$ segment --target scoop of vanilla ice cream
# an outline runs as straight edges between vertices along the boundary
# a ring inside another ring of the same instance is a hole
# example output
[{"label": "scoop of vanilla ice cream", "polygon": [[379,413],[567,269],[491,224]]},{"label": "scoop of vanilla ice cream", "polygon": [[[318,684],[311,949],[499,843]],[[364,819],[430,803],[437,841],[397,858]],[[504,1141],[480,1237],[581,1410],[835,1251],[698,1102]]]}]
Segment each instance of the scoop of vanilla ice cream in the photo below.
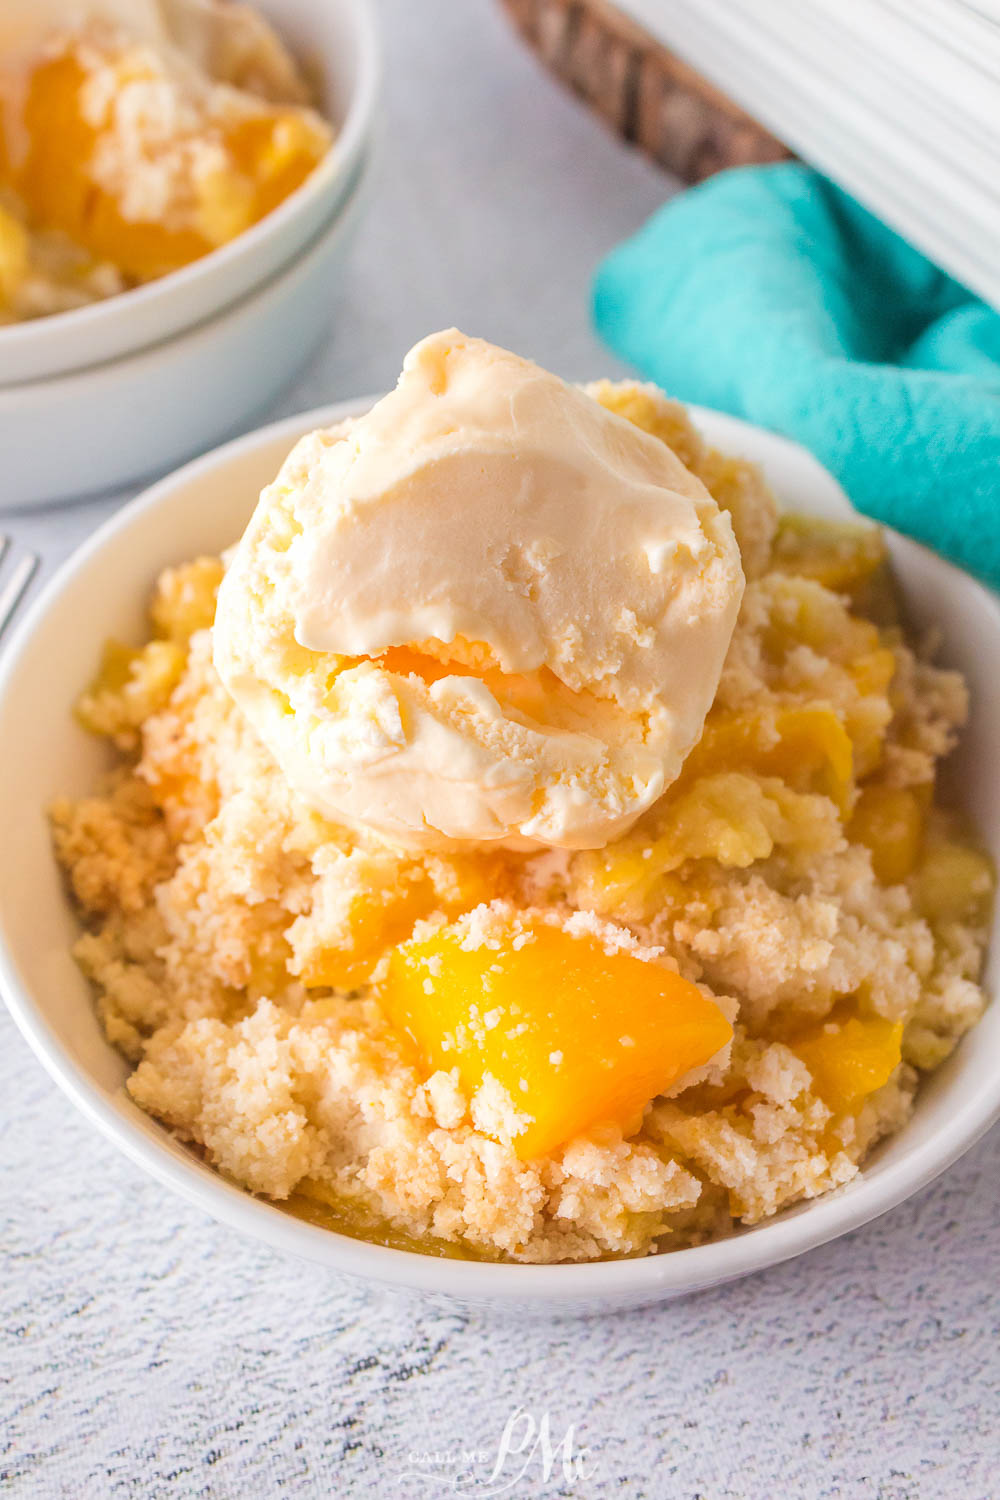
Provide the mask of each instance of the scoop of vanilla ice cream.
[{"label": "scoop of vanilla ice cream", "polygon": [[409,352],[397,388],[360,419],[304,438],[263,495],[221,586],[215,629],[215,664],[224,683],[300,795],[326,816],[409,846],[442,847],[456,841],[502,841],[510,847],[598,848],[625,831],[677,775],[713,700],[741,598],[744,580],[729,518],[665,445],[525,359],[452,330],[430,336]]}]

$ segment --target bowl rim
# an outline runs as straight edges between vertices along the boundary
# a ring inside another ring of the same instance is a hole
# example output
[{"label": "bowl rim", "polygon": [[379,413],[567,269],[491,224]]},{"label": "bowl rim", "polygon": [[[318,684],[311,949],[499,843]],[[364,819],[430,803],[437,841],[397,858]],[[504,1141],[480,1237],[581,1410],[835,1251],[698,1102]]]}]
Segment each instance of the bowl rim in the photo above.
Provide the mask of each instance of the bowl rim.
[{"label": "bowl rim", "polygon": [[[949,1120],[875,1179],[862,1172],[845,1186],[788,1209],[781,1215],[707,1244],[639,1258],[545,1265],[448,1259],[372,1244],[297,1218],[231,1182],[199,1160],[166,1150],[170,1132],[129,1102],[129,1112],[118,1109],[69,1054],[52,1026],[42,1016],[7,944],[5,915],[0,909],[0,990],[18,1029],[53,1080],[91,1122],[131,1160],[214,1219],[286,1253],[362,1279],[473,1302],[579,1308],[647,1301],[698,1291],[764,1269],[822,1245],[877,1218],[938,1177],[1000,1118],[1000,1073],[973,1091],[959,1091]],[[377,396],[335,402],[261,427],[204,454],[156,482],[110,517],[61,565],[17,627],[0,661],[0,702],[4,701],[35,631],[67,586],[80,576],[107,543],[141,522],[146,513],[170,503],[171,492],[195,478],[223,470],[232,459],[286,436],[290,445],[304,432],[365,411]],[[914,541],[891,532],[895,545],[945,571],[948,588],[972,590],[1000,630],[1000,600],[973,577]],[[704,418],[738,438],[741,430],[759,436],[765,429],[693,404],[688,409],[696,425]],[[766,432],[775,449],[806,451],[788,440]]]},{"label": "bowl rim", "polygon": [[[358,63],[345,116],[328,151],[304,181],[270,212],[229,241],[175,271],[97,301],[38,318],[0,325],[0,355],[9,355],[44,340],[55,343],[69,329],[78,337],[86,334],[88,327],[116,316],[128,316],[182,294],[185,288],[207,275],[225,272],[236,260],[251,256],[262,242],[281,233],[284,226],[354,166],[372,131],[381,74],[380,45],[371,0],[338,0],[348,12],[358,40]],[[40,379],[78,373],[76,367]]]}]

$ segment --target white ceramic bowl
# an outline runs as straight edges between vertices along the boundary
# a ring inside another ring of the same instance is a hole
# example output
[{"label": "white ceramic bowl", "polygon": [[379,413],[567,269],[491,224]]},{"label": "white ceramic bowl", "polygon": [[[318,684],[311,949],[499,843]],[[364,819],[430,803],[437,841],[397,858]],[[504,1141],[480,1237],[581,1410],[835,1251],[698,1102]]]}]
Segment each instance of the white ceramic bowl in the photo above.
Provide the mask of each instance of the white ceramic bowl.
[{"label": "white ceramic bowl", "polygon": [[[307,414],[238,440],[162,481],[107,523],[61,572],[25,619],[0,674],[0,738],[6,759],[0,789],[0,819],[7,855],[0,868],[0,983],[18,1026],[48,1071],[87,1116],[135,1162],[215,1218],[276,1248],[341,1272],[472,1302],[543,1313],[595,1312],[658,1301],[741,1276],[800,1253],[867,1222],[926,1184],[960,1155],[1000,1114],[1000,1005],[995,1003],[946,1064],[924,1084],[912,1121],[875,1153],[858,1178],[844,1189],[719,1242],[642,1260],[544,1267],[447,1261],[369,1245],[304,1223],[225,1182],[133,1104],[122,1087],[129,1068],[101,1036],[90,991],[68,954],[77,928],[52,857],[43,808],[56,792],[85,793],[104,761],[103,748],[74,725],[70,709],[108,634],[138,641],[144,636],[143,608],[153,579],[164,565],[221,548],[239,535],[258,495],[299,433],[361,408],[355,402]],[[968,674],[975,708],[957,764],[967,802],[995,857],[1000,858],[1000,788],[994,750],[1000,739],[1000,611],[997,601],[971,579],[914,543],[891,537],[892,554],[916,624],[941,626],[949,660]],[[834,517],[850,513],[836,482],[800,448],[726,417],[695,412],[700,427],[719,445],[760,461],[788,507]],[[985,982],[996,992],[995,944]]]},{"label": "white ceramic bowl", "polygon": [[164,469],[218,442],[273,399],[329,333],[340,269],[363,211],[367,185],[363,171],[350,197],[297,260],[215,317],[150,348],[110,362],[53,379],[0,389],[0,421],[4,468],[0,499],[4,508],[24,507],[120,486]]},{"label": "white ceramic bowl", "polygon": [[170,338],[241,299],[299,256],[333,218],[349,192],[372,135],[379,72],[377,43],[369,0],[253,0],[302,60],[315,67],[322,84],[321,108],[338,130],[332,150],[301,187],[264,219],[226,245],[190,265],[149,284],[84,308],[0,328],[0,388],[68,373],[117,358]]}]

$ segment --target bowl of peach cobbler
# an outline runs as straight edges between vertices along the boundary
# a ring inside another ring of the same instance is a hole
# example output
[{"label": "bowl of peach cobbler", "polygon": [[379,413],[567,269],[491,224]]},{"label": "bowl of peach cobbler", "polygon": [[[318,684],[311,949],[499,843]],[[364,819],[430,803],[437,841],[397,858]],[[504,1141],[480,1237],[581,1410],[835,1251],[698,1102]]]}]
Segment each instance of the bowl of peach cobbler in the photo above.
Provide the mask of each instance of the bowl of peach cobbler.
[{"label": "bowl of peach cobbler", "polygon": [[189,326],[253,289],[305,248],[346,194],[371,127],[375,65],[366,7],[343,0],[322,8],[308,0],[250,3],[239,0],[10,0],[0,22],[0,383],[36,379],[99,363]]},{"label": "bowl of peach cobbler", "polygon": [[122,485],[212,446],[270,400],[309,356],[333,315],[342,262],[362,204],[377,92],[377,44],[366,0],[10,0],[0,10],[0,424],[7,434],[4,503],[21,507]]},{"label": "bowl of peach cobbler", "polygon": [[10,764],[2,796],[11,849],[0,887],[3,989],[22,1030],[62,1086],[138,1162],[223,1221],[338,1270],[470,1298],[593,1308],[667,1297],[769,1265],[863,1223],[931,1180],[1000,1113],[987,953],[1000,813],[991,765],[1000,705],[990,662],[1000,642],[1000,612],[982,587],[933,555],[856,517],[832,479],[793,444],[630,382],[570,386],[524,359],[451,330],[414,347],[391,394],[276,425],[192,464],[125,509],[71,563],[25,623],[0,687],[0,721]]}]

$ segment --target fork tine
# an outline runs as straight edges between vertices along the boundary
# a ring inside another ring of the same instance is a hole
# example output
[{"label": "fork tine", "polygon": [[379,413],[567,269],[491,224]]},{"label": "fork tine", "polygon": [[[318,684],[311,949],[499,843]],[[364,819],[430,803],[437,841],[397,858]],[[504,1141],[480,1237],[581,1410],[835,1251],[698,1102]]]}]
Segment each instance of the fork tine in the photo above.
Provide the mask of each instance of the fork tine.
[{"label": "fork tine", "polygon": [[[12,575],[0,592],[0,636],[4,632],[39,564],[39,557],[33,553],[28,553],[18,563]],[[6,544],[0,553],[6,549]]]}]

